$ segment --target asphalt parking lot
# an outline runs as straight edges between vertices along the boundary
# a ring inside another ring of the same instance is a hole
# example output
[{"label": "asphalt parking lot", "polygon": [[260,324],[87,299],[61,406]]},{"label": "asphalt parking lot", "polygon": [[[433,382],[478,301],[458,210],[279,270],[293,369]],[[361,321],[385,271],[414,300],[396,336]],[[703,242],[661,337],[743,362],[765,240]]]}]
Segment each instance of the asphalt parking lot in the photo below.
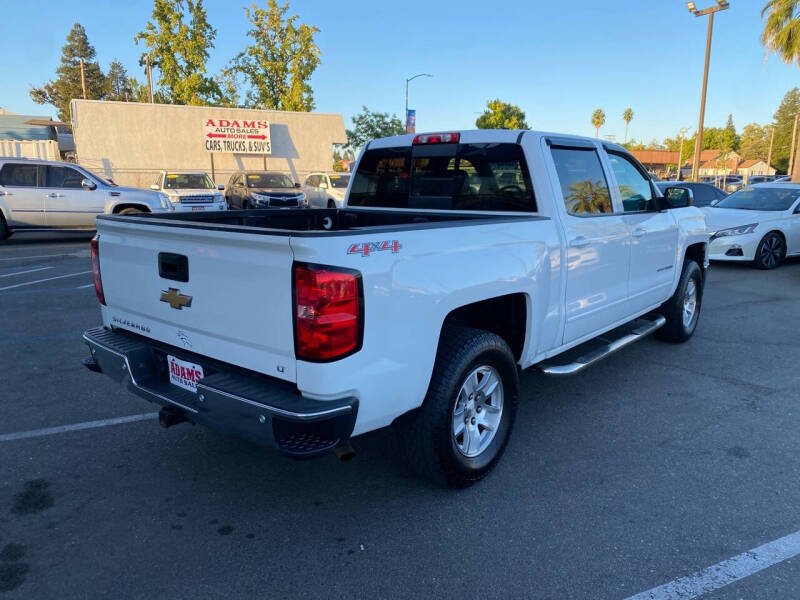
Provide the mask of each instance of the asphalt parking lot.
[{"label": "asphalt parking lot", "polygon": [[[625,598],[684,577],[800,530],[800,366],[800,259],[767,273],[742,266],[712,265],[698,331],[687,345],[670,345],[647,339],[574,377],[564,380],[523,373],[522,401],[515,431],[503,461],[485,481],[464,491],[441,490],[411,476],[396,459],[391,433],[383,430],[354,441],[359,457],[344,465],[332,457],[300,462],[287,460],[240,441],[189,424],[161,430],[152,417],[155,408],[79,364],[87,354],[79,334],[100,322],[90,274],[88,238],[59,241],[20,238],[0,246],[0,593],[10,598],[354,598],[414,597]],[[800,598],[800,560],[797,556],[710,592],[708,598]],[[26,437],[15,434],[96,421],[102,426],[71,431],[46,431]],[[138,414],[141,420],[113,421]]]}]

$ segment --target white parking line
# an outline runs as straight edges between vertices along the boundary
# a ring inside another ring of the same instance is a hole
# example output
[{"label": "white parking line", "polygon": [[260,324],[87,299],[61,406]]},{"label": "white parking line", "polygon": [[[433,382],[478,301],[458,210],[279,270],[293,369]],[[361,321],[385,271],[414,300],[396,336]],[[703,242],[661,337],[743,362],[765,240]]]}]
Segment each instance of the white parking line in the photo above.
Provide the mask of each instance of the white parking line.
[{"label": "white parking line", "polygon": [[78,286],[74,289],[84,289],[94,287],[94,283],[90,283],[90,284]]},{"label": "white parking line", "polygon": [[38,258],[63,257],[61,256],[76,256],[76,253],[62,253],[60,254],[31,255],[29,256],[17,256],[4,258],[0,258],[0,261],[23,260]]},{"label": "white parking line", "polygon": [[0,278],[10,277],[30,273],[50,269],[54,267],[46,266],[42,266],[40,267],[32,268],[27,270],[8,274],[0,275]]},{"label": "white parking line", "polygon": [[157,418],[158,413],[145,413],[124,417],[114,418],[78,423],[69,425],[46,428],[6,434],[0,434],[0,443],[22,439],[40,437],[87,429],[98,428],[114,425],[135,422]]},{"label": "white parking line", "polygon": [[93,272],[90,270],[86,271],[47,278],[8,286],[0,287],[0,291],[2,291],[20,287],[27,286],[49,281],[75,276],[87,274]]},{"label": "white parking line", "polygon": [[753,549],[711,566],[690,576],[680,578],[665,584],[627,598],[626,600],[690,600],[747,577],[774,565],[800,555],[800,531],[798,531]]}]

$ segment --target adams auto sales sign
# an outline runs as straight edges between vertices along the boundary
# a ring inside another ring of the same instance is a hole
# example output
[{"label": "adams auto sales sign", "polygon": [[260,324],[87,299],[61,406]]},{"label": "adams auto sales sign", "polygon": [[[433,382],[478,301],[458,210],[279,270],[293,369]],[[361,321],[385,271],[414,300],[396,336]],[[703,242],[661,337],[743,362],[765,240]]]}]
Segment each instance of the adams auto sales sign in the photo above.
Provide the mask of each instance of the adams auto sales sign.
[{"label": "adams auto sales sign", "polygon": [[271,155],[270,127],[268,121],[258,120],[253,120],[249,118],[237,119],[227,119],[205,118],[203,122],[203,141],[206,151],[210,153],[225,153]]}]

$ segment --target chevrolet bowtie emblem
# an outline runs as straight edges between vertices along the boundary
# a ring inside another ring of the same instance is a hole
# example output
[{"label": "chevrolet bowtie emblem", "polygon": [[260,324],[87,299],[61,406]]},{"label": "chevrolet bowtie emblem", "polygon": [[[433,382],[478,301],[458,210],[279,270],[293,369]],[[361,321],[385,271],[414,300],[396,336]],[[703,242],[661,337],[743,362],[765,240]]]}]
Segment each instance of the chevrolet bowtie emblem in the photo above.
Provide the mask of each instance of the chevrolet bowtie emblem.
[{"label": "chevrolet bowtie emblem", "polygon": [[167,292],[162,290],[160,301],[168,303],[172,308],[180,310],[184,307],[191,307],[192,300],[192,296],[181,294],[177,288],[168,288]]}]

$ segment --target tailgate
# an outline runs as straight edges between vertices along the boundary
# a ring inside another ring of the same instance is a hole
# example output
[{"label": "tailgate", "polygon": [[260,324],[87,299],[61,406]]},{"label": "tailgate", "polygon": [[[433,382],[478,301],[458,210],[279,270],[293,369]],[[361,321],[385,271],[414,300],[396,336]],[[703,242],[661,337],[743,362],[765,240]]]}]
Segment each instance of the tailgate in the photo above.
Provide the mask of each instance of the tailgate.
[{"label": "tailgate", "polygon": [[[293,258],[288,236],[211,230],[188,226],[161,226],[128,221],[98,219],[100,268],[107,307],[103,308],[104,325],[128,330],[165,343],[265,374],[294,382],[295,370],[291,271]],[[183,273],[183,256],[189,274]],[[162,276],[171,274],[182,281]],[[159,274],[160,260],[164,270]]]}]

